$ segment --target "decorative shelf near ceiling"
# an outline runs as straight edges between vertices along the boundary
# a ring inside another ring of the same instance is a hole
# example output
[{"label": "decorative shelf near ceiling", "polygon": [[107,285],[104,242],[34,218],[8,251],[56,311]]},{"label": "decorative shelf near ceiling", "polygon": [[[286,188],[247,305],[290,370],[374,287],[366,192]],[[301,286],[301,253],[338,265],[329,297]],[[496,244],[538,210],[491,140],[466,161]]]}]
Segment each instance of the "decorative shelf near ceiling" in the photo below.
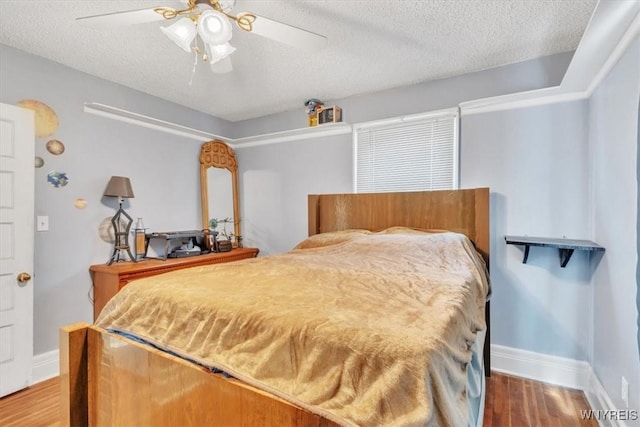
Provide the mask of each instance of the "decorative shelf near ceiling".
[{"label": "decorative shelf near ceiling", "polygon": [[520,245],[525,247],[523,262],[526,264],[531,246],[558,248],[560,260],[560,265],[563,269],[569,261],[575,250],[580,250],[594,252],[605,251],[605,248],[589,240],[580,240],[561,238],[531,237],[527,236],[505,236],[505,240],[506,244]]}]

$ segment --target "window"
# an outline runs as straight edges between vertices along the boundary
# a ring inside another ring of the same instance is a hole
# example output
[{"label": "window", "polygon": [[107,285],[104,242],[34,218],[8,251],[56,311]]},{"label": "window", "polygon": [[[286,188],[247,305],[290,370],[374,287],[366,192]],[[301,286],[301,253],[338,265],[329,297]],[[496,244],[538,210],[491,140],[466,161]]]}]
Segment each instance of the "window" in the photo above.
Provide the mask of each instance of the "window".
[{"label": "window", "polygon": [[457,108],[424,114],[408,116],[387,120],[364,123],[354,126],[354,185],[356,193],[450,189],[456,189],[458,185],[458,137],[459,113]]}]

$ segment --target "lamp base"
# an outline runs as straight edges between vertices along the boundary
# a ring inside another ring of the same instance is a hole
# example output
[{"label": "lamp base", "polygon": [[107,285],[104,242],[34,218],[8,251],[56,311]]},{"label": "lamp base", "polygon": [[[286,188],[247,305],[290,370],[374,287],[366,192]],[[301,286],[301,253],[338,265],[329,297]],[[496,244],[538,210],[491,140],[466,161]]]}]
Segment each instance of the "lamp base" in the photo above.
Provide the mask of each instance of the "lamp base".
[{"label": "lamp base", "polygon": [[114,235],[115,239],[113,252],[107,264],[110,265],[114,262],[125,261],[127,259],[121,258],[121,254],[124,250],[128,254],[129,260],[135,263],[138,260],[132,254],[130,246],[128,242],[131,225],[133,221],[131,217],[122,209],[122,201],[119,209],[111,220],[111,222],[114,228]]},{"label": "lamp base", "polygon": [[112,255],[107,264],[110,265],[115,262],[128,261],[124,258],[121,258],[121,253],[126,250],[129,260],[133,262],[137,262],[137,259],[132,255],[131,248],[127,245],[125,246],[115,246]]}]

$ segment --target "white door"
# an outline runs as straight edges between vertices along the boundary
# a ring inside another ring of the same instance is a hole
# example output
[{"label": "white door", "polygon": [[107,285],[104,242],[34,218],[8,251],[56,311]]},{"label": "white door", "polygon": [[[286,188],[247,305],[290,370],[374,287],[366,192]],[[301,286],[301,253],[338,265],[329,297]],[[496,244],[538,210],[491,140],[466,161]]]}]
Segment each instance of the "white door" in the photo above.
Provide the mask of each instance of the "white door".
[{"label": "white door", "polygon": [[32,372],[33,350],[33,281],[30,277],[33,273],[34,239],[34,111],[0,103],[0,397],[24,388],[30,384]]}]

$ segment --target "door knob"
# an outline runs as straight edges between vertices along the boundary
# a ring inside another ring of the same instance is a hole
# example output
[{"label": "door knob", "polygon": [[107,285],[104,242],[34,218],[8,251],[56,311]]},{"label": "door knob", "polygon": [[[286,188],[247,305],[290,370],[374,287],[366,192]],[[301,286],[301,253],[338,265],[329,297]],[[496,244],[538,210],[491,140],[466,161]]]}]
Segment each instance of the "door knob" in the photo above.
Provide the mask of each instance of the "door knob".
[{"label": "door knob", "polygon": [[27,282],[31,280],[31,275],[25,272],[22,272],[18,274],[17,278],[18,282],[23,283]]}]

